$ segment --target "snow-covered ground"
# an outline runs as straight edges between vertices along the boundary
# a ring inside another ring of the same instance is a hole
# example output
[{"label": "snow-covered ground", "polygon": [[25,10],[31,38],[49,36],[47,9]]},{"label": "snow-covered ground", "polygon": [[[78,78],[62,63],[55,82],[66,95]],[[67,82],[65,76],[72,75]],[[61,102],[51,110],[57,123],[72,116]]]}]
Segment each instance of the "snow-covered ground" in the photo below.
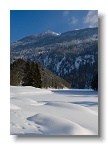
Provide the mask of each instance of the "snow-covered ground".
[{"label": "snow-covered ground", "polygon": [[11,91],[10,110],[11,108],[10,115],[10,134],[15,135],[68,135],[98,135],[98,96],[96,91],[89,90],[67,89],[62,90],[46,89],[42,89],[30,87],[19,87],[11,86]]}]

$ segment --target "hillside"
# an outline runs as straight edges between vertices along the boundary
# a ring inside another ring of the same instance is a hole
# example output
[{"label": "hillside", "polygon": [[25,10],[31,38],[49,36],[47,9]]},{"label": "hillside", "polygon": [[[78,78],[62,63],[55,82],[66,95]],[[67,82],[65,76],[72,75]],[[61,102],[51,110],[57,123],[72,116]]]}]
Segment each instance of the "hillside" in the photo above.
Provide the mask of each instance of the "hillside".
[{"label": "hillside", "polygon": [[11,54],[10,52],[11,60],[11,64],[15,59],[19,58],[22,58],[26,60],[28,59],[28,58],[41,64],[50,70],[57,75],[61,77],[67,81],[69,83],[70,83],[73,88],[90,88],[93,77],[97,74],[98,70],[98,28],[85,28],[87,29],[82,29],[78,30],[70,31],[60,34],[50,31],[40,34],[39,34],[28,36],[19,40],[15,42],[11,43]]},{"label": "hillside", "polygon": [[53,73],[47,69],[45,68],[41,65],[35,62],[28,60],[29,61],[25,61],[22,59],[18,59],[14,61],[10,66],[10,84],[14,86],[33,86],[39,88],[66,88],[64,87],[70,88],[70,84],[68,83],[64,80],[57,76]]}]

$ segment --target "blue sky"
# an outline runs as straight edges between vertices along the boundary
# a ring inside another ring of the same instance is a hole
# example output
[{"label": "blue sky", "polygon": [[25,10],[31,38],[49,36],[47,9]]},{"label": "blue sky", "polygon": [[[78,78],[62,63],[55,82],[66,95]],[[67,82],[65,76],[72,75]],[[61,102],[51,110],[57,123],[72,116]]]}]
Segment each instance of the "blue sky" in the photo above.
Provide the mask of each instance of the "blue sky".
[{"label": "blue sky", "polygon": [[56,32],[62,33],[68,31],[70,31],[76,29],[80,29],[90,27],[97,27],[98,25],[98,11],[94,10],[11,10],[10,13],[10,41],[13,42],[22,38],[29,35],[33,34],[37,34],[45,32],[49,30]]}]

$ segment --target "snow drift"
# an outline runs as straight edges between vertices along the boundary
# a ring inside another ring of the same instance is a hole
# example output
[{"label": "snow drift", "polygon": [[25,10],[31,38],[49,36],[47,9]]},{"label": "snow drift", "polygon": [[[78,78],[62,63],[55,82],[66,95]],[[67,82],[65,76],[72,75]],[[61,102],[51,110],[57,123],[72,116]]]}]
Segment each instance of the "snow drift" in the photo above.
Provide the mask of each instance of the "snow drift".
[{"label": "snow drift", "polygon": [[10,126],[10,134],[15,135],[68,135],[98,135],[98,96],[96,91],[90,90],[72,90],[68,89],[64,90],[60,90],[42,89],[30,87],[15,87],[11,86],[11,103],[10,107],[11,111]]}]

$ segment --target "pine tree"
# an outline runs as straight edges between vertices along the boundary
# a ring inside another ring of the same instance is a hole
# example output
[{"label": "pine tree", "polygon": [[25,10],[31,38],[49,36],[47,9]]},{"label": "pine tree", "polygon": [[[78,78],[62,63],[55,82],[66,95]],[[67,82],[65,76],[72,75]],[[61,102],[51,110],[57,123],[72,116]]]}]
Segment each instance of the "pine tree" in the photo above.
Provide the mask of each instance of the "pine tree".
[{"label": "pine tree", "polygon": [[38,65],[37,63],[32,62],[32,73],[33,85],[34,87],[41,88],[42,86],[41,75],[39,70]]},{"label": "pine tree", "polygon": [[58,77],[50,71],[43,67],[37,63],[29,60],[27,61],[26,61],[22,59],[18,59],[14,61],[12,65],[11,63],[10,70],[10,84],[12,85],[19,86],[17,85],[27,86],[31,86],[39,88],[45,87],[44,88],[52,87],[55,88],[63,88],[63,86],[66,86],[70,88],[70,85],[64,80]]},{"label": "pine tree", "polygon": [[25,65],[24,76],[22,80],[23,83],[21,84],[24,86],[32,86],[33,84],[32,74],[31,69],[31,61],[29,60],[28,59]]},{"label": "pine tree", "polygon": [[93,76],[93,79],[91,83],[91,85],[92,89],[97,90],[98,90],[98,72],[95,76],[94,78]]},{"label": "pine tree", "polygon": [[19,58],[20,59],[18,59],[13,62],[14,63],[10,65],[10,84],[13,85],[22,85],[21,82],[21,81],[23,77],[22,73],[23,75],[23,70],[25,66],[25,61],[24,60]]}]

